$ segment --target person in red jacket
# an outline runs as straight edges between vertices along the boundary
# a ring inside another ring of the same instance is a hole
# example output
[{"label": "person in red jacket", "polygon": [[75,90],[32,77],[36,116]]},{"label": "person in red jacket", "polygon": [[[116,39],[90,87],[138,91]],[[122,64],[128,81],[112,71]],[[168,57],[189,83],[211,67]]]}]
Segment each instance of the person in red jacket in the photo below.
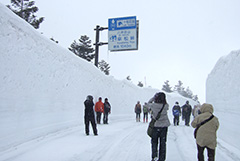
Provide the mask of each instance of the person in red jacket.
[{"label": "person in red jacket", "polygon": [[104,105],[102,101],[102,99],[103,98],[99,97],[99,101],[95,104],[95,111],[97,115],[97,124],[100,124],[101,116],[101,115],[104,111]]}]

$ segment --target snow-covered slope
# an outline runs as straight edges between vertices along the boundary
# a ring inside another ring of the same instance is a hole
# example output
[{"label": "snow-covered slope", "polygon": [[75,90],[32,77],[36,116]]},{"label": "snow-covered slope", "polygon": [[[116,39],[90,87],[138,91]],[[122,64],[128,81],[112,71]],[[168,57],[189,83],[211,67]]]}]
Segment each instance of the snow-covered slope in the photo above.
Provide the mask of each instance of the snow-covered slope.
[{"label": "snow-covered slope", "polygon": [[240,139],[233,139],[239,137],[240,133],[239,129],[240,125],[240,117],[239,119],[240,111],[239,105],[240,103],[240,50],[236,50],[238,51],[233,51],[228,55],[220,58],[216,64],[214,68],[208,76],[206,84],[206,98],[207,102],[211,103],[214,105],[216,113],[220,118],[220,125],[219,136],[227,142],[236,147],[240,150]]},{"label": "snow-covered slope", "polygon": [[[96,68],[93,64],[81,59],[65,49],[41,35],[34,28],[17,16],[0,3],[0,127],[1,131],[0,136],[0,151],[28,141],[35,138],[67,128],[82,124],[83,122],[83,102],[88,94],[94,95],[95,102],[100,95],[102,98],[108,97],[113,109],[112,110],[113,115],[133,114],[133,109],[135,104],[138,100],[142,103],[154,95],[157,89],[140,88],[127,81],[119,81],[110,76],[106,76]],[[167,96],[171,106],[177,100],[182,104],[187,100],[174,93]]]}]

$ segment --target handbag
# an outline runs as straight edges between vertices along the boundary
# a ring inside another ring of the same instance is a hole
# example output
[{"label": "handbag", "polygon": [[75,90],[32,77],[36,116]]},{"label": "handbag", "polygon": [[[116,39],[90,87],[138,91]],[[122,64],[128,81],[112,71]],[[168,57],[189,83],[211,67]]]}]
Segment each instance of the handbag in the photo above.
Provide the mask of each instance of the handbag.
[{"label": "handbag", "polygon": [[215,115],[211,115],[210,117],[199,124],[197,126],[194,131],[194,138],[196,139],[198,128],[199,130],[200,126],[204,125],[206,123],[211,120],[214,116]]},{"label": "handbag", "polygon": [[147,131],[148,136],[151,137],[152,137],[152,136],[154,125],[157,119],[158,120],[159,119],[162,111],[165,105],[164,103],[162,108],[158,113],[155,119],[154,120],[153,116],[149,124]]}]

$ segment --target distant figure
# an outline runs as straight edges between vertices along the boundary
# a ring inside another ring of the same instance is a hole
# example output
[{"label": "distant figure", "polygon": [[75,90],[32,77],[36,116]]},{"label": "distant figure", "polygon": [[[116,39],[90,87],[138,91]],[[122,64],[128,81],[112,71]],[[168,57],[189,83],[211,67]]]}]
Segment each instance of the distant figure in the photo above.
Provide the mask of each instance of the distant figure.
[{"label": "distant figure", "polygon": [[95,111],[97,115],[97,124],[100,124],[101,118],[101,114],[103,113],[104,109],[104,105],[102,101],[102,99],[103,98],[99,97],[99,101],[95,104]]},{"label": "distant figure", "polygon": [[85,107],[84,119],[85,125],[85,131],[86,135],[89,135],[89,123],[91,123],[93,130],[93,132],[95,136],[99,134],[97,134],[97,129],[95,121],[95,117],[93,107],[94,107],[93,98],[90,94],[89,97],[88,95],[84,103]]},{"label": "distant figure", "polygon": [[109,102],[108,103],[108,98],[105,98],[104,105],[104,113],[103,122],[104,124],[108,124],[108,114],[112,113],[111,112],[111,106]]},{"label": "distant figure", "polygon": [[190,104],[189,105],[189,101],[186,101],[186,104],[182,106],[182,113],[185,117],[185,125],[188,126],[189,126],[190,118],[192,110],[192,108]]},{"label": "distant figure", "polygon": [[140,122],[140,115],[142,111],[141,110],[141,105],[139,100],[135,106],[136,120],[136,122]]},{"label": "distant figure", "polygon": [[173,120],[174,126],[178,126],[179,124],[179,116],[181,116],[181,109],[178,102],[176,102],[172,109],[172,111],[174,118]]},{"label": "distant figure", "polygon": [[192,114],[194,118],[200,114],[200,106],[198,105],[194,105],[194,107],[192,111]]},{"label": "distant figure", "polygon": [[[161,109],[163,109],[160,115],[160,118],[157,120],[156,121],[154,125],[152,137],[151,141],[152,147],[152,161],[165,161],[166,157],[166,147],[167,135],[168,127],[170,126],[170,122],[168,118],[168,114],[169,106],[166,100],[166,95],[162,92],[160,92],[155,94],[154,98],[150,99],[148,103],[149,106],[152,112],[152,119],[157,117],[157,116]],[[158,142],[160,141],[159,150],[159,154],[158,151]]]},{"label": "distant figure", "polygon": [[147,123],[148,121],[148,115],[149,109],[146,102],[145,103],[143,106],[143,122],[145,122],[145,119]]},{"label": "distant figure", "polygon": [[[208,156],[208,161],[214,161],[215,159],[215,150],[217,143],[217,138],[216,133],[219,127],[219,122],[217,117],[213,115],[213,106],[210,104],[205,103],[200,107],[201,114],[200,114],[193,120],[191,124],[193,128],[198,128],[196,127],[200,126],[197,132],[196,136],[196,140],[198,152],[198,161],[204,161],[204,149],[207,148]],[[204,120],[206,124],[200,125]]]}]

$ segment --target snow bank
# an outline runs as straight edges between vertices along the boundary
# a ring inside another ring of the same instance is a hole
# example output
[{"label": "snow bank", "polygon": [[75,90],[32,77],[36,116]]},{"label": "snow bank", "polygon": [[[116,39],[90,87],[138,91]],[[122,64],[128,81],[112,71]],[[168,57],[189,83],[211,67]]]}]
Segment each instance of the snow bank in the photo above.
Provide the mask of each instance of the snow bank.
[{"label": "snow bank", "polygon": [[[83,103],[87,95],[92,94],[96,102],[99,96],[108,98],[112,106],[112,115],[134,114],[133,110],[137,101],[144,102],[154,95],[158,90],[149,88],[141,88],[134,85],[128,81],[119,81],[110,76],[106,76],[101,72],[92,64],[76,56],[71,52],[61,47],[54,42],[46,38],[39,33],[33,27],[17,16],[0,3],[0,99],[0,126],[1,130],[0,137],[0,151],[2,151],[38,137],[74,126],[83,124]],[[187,100],[175,94],[167,95],[171,107],[176,100],[183,103]]]},{"label": "snow bank", "polygon": [[240,102],[240,70],[239,72],[240,66],[240,50],[236,51],[233,51],[228,55],[220,58],[216,64],[214,68],[208,76],[206,83],[206,101],[214,105],[216,113],[219,117],[220,124],[219,137],[224,138],[223,141],[227,142],[231,145],[240,149],[240,140],[235,138],[238,138],[240,134],[240,130],[237,130],[240,124],[240,118],[239,120],[240,110],[239,106]]}]

